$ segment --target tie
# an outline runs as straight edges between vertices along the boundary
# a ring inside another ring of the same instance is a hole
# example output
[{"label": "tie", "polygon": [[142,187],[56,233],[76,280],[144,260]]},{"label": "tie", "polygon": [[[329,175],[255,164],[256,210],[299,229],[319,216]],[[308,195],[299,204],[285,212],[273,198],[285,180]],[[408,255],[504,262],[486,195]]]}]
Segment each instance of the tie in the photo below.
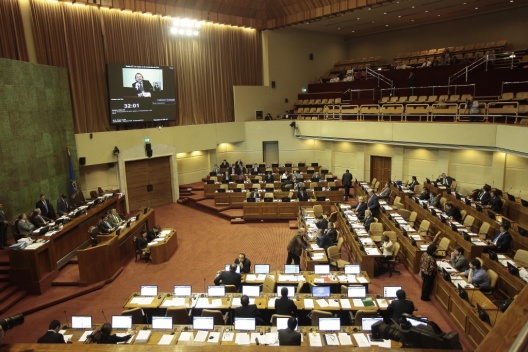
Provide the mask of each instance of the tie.
[{"label": "tie", "polygon": [[502,237],[503,233],[502,231],[496,238],[493,243],[496,245],[499,239]]},{"label": "tie", "polygon": [[48,209],[46,201],[42,201],[43,204],[45,209],[46,209],[46,213],[48,210]]}]

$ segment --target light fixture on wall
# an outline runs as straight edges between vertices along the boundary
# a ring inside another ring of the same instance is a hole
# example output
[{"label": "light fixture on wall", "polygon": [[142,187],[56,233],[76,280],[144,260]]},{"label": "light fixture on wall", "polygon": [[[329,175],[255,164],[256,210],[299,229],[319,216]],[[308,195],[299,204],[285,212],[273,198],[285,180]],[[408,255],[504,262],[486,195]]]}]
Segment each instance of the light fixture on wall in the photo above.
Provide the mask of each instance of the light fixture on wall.
[{"label": "light fixture on wall", "polygon": [[116,146],[115,146],[113,150],[113,155],[117,156],[120,152],[119,148]]}]

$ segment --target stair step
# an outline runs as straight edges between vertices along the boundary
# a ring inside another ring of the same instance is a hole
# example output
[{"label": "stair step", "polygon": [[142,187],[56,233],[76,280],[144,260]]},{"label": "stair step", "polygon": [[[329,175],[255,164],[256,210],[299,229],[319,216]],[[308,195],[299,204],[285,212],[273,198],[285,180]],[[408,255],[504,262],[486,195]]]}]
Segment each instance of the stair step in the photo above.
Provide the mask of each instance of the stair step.
[{"label": "stair step", "polygon": [[16,286],[10,286],[0,292],[0,302],[2,302],[9,298],[10,296],[19,290],[20,289]]},{"label": "stair step", "polygon": [[5,300],[0,302],[0,314],[4,313],[6,311],[20,301],[27,295],[27,291],[17,291]]},{"label": "stair step", "polygon": [[0,282],[8,282],[9,280],[9,275],[8,273],[6,274],[0,274]]},{"label": "stair step", "polygon": [[1,292],[5,289],[11,285],[10,282],[0,282],[0,292]]}]

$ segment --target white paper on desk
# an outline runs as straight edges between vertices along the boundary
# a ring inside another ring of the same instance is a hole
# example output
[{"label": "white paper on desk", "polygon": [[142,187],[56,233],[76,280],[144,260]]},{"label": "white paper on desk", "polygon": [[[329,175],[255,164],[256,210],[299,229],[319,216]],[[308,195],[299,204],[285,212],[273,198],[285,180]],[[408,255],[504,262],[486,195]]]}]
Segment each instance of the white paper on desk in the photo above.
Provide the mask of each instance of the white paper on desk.
[{"label": "white paper on desk", "polygon": [[311,244],[312,249],[315,250],[323,250],[322,248],[317,245],[318,244],[312,243],[314,244]]},{"label": "white paper on desk", "polygon": [[296,280],[297,282],[301,282],[306,281],[305,277],[302,275],[298,275],[297,277],[296,275]]},{"label": "white paper on desk", "polygon": [[222,341],[233,341],[234,337],[234,332],[224,332],[222,335]]},{"label": "white paper on desk", "polygon": [[255,274],[247,274],[245,278],[245,281],[256,281],[257,279],[257,275]]},{"label": "white paper on desk", "polygon": [[212,331],[209,334],[209,339],[205,340],[208,342],[213,343],[218,343],[220,338],[220,332],[216,332]]},{"label": "white paper on desk", "polygon": [[340,299],[340,303],[342,308],[345,309],[350,309],[351,307],[349,299]]},{"label": "white paper on desk", "polygon": [[366,238],[361,238],[360,240],[362,244],[366,245],[370,245],[374,244],[373,239],[369,237],[364,237]]},{"label": "white paper on desk", "polygon": [[34,243],[30,245],[25,248],[26,249],[30,250],[39,248],[39,247],[43,245],[45,243]]},{"label": "white paper on desk", "polygon": [[334,333],[332,334],[326,334],[324,335],[326,343],[326,345],[340,345],[339,340],[336,334]]},{"label": "white paper on desk", "polygon": [[158,243],[155,241],[151,241],[153,242],[150,242],[146,245],[148,246],[152,246]]},{"label": "white paper on desk", "polygon": [[250,336],[247,334],[249,333],[236,333],[235,340],[235,344],[238,345],[249,345],[250,343]]},{"label": "white paper on desk", "polygon": [[178,298],[174,298],[170,301],[172,301],[172,306],[185,306],[186,302],[186,298],[180,297],[176,297]]},{"label": "white paper on desk", "polygon": [[368,283],[368,281],[365,277],[361,276],[358,276],[357,279],[358,282],[361,283]]},{"label": "white paper on desk", "polygon": [[[261,342],[261,344],[266,344],[270,346],[277,346],[279,345],[278,334],[277,332],[269,332],[271,333],[266,333],[264,336],[264,342]],[[301,337],[303,336],[301,333]]]},{"label": "white paper on desk", "polygon": [[172,344],[172,341],[175,335],[168,334],[164,334],[161,338],[159,342],[158,341],[158,345],[168,345]]},{"label": "white paper on desk", "polygon": [[368,256],[369,255],[380,255],[380,253],[377,248],[366,248],[365,250]]},{"label": "white paper on desk", "polygon": [[171,231],[169,230],[162,230],[160,233],[160,235],[166,235],[170,234]]},{"label": "white paper on desk", "polygon": [[296,279],[294,275],[279,275],[279,279],[278,280],[282,282],[287,281],[296,281]]},{"label": "white paper on desk", "polygon": [[201,330],[197,332],[194,338],[194,342],[205,342],[207,339],[208,333],[209,332],[205,330]]},{"label": "white paper on desk", "polygon": [[324,254],[323,253],[319,254],[318,253],[314,253],[313,255],[312,253],[312,260],[320,260],[324,258]]},{"label": "white paper on desk", "polygon": [[304,307],[307,309],[313,309],[314,307],[314,303],[313,299],[305,298],[304,301]]},{"label": "white paper on desk", "polygon": [[328,302],[324,299],[319,299],[316,301],[321,308],[329,307],[329,306]]},{"label": "white paper on desk", "polygon": [[368,339],[371,345],[373,346],[377,346],[385,348],[390,348],[391,346],[391,340],[383,340],[383,342],[372,341],[370,338],[370,335],[368,335]]},{"label": "white paper on desk", "polygon": [[202,297],[198,298],[196,305],[197,308],[204,307],[209,307],[211,306],[209,302],[209,298],[205,297]]},{"label": "white paper on desk", "polygon": [[388,307],[388,304],[386,300],[384,299],[376,299],[376,301],[378,305],[380,308],[384,308]]},{"label": "white paper on desk", "polygon": [[312,281],[314,281],[314,283],[323,283],[325,282],[324,278],[316,278]]},{"label": "white paper on desk", "polygon": [[78,341],[81,342],[85,342],[87,338],[87,336],[93,333],[93,331],[85,331],[81,336]]},{"label": "white paper on desk", "polygon": [[356,275],[352,274],[351,275],[347,275],[347,279],[348,283],[356,283],[357,281]]},{"label": "white paper on desk", "polygon": [[[257,279],[255,280],[260,281],[264,281],[266,278],[266,274],[258,274],[257,277]],[[270,279],[271,277],[274,281],[275,277],[274,275],[270,275]]]},{"label": "white paper on desk", "polygon": [[420,245],[419,247],[421,251],[426,251],[428,246],[429,245]]},{"label": "white paper on desk", "polygon": [[138,296],[140,297],[134,297],[131,301],[130,303],[132,304],[136,304],[147,305],[152,303],[154,299],[154,297],[144,297]]},{"label": "white paper on desk", "polygon": [[471,240],[472,244],[479,246],[485,246],[488,244],[484,242],[479,239],[473,240],[473,239]]},{"label": "white paper on desk", "polygon": [[507,257],[505,255],[501,254],[497,254],[497,258],[500,260],[506,259]]},{"label": "white paper on desk", "polygon": [[328,299],[329,306],[334,308],[338,308],[340,307],[339,302],[337,299]]},{"label": "white paper on desk", "polygon": [[320,338],[320,333],[314,333],[316,334],[310,333],[309,334],[309,345],[312,346],[317,347],[321,347],[322,345],[321,336]]},{"label": "white paper on desk", "polygon": [[351,338],[351,337],[349,334],[341,332],[341,333],[338,334],[340,344],[343,345],[353,345]]},{"label": "white paper on desk", "polygon": [[411,235],[410,237],[417,241],[420,241],[422,239],[420,235]]},{"label": "white paper on desk", "polygon": [[188,332],[181,332],[180,336],[178,341],[182,341],[183,342],[188,341],[192,341],[194,336],[192,332],[186,331]]},{"label": "white paper on desk", "polygon": [[212,299],[211,306],[214,307],[221,307],[222,305],[222,299],[218,298],[219,299]]},{"label": "white paper on desk", "polygon": [[268,309],[274,309],[275,307],[275,302],[277,298],[275,297],[268,299]]},{"label": "white paper on desk", "polygon": [[[135,341],[135,343],[144,343],[148,342],[152,332],[152,330],[140,330],[137,334]],[[129,344],[132,339],[132,337],[127,342]],[[123,336],[125,336],[128,334],[126,333],[122,333]]]},{"label": "white paper on desk", "polygon": [[250,342],[256,344],[256,339],[258,339],[259,343],[260,344],[264,344],[265,335],[260,335],[260,333],[258,332],[252,332],[250,336]]},{"label": "white paper on desk", "polygon": [[348,277],[345,275],[338,275],[337,277],[340,282],[348,282]]},{"label": "white paper on desk", "polygon": [[352,301],[355,307],[364,307],[364,303],[363,303],[362,299],[357,298],[353,298]]},{"label": "white paper on desk", "polygon": [[358,347],[370,347],[369,339],[362,333],[354,333],[353,335],[358,345]]}]

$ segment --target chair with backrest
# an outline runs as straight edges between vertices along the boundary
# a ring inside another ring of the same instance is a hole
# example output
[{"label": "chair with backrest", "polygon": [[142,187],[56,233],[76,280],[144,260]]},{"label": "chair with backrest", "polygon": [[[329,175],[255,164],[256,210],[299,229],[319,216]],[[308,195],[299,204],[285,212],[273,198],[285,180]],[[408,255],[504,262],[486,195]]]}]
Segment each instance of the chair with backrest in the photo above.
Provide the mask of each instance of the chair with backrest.
[{"label": "chair with backrest", "polygon": [[457,181],[452,181],[451,185],[450,187],[452,191],[456,192],[456,190],[458,183]]},{"label": "chair with backrest", "polygon": [[523,265],[524,266],[528,266],[528,250],[518,249],[515,254],[513,258],[515,262],[517,262]]},{"label": "chair with backrest", "polygon": [[337,221],[337,217],[338,213],[339,212],[335,211],[331,213],[328,218],[328,221],[334,223]]},{"label": "chair with backrest", "polygon": [[134,309],[125,310],[121,312],[122,317],[123,316],[132,316],[132,324],[143,324],[145,323],[143,311],[141,308],[132,308]]},{"label": "chair with backrest", "polygon": [[376,177],[375,179],[374,177],[371,181],[370,185],[372,186],[375,185],[375,184],[377,181]]},{"label": "chair with backrest", "polygon": [[427,236],[430,226],[430,222],[427,220],[422,220],[419,227],[418,232],[421,236]]},{"label": "chair with backrest", "polygon": [[376,223],[371,223],[369,231],[369,233],[371,237],[374,242],[380,242],[381,240],[381,236],[384,230],[383,226],[384,225],[380,222]]},{"label": "chair with backrest", "polygon": [[420,194],[422,192],[423,186],[420,184],[416,184],[418,185],[415,185],[413,190],[414,194]]},{"label": "chair with backrest", "polygon": [[401,203],[401,197],[397,196],[396,196],[393,201],[394,205],[396,203]]},{"label": "chair with backrest", "polygon": [[351,263],[341,258],[341,253],[337,245],[335,245],[327,248],[327,255],[329,262],[330,265],[338,269],[343,269],[345,265],[347,265]]},{"label": "chair with backrest", "polygon": [[395,270],[395,267],[400,249],[400,243],[396,241],[393,245],[393,256],[391,259],[387,259],[383,261],[383,266],[387,269],[389,273],[389,277],[392,277],[392,273],[395,272],[399,274],[401,274],[401,272],[397,270]]},{"label": "chair with backrest", "polygon": [[189,313],[186,308],[180,307],[168,307],[166,311],[166,316],[168,317],[172,317],[173,325],[180,324],[185,324],[185,325],[190,323],[190,320]]},{"label": "chair with backrest", "polygon": [[312,310],[311,315],[311,325],[314,326],[318,326],[319,324],[319,318],[321,317],[326,318],[333,317],[333,315],[331,312],[319,310]]},{"label": "chair with backrest", "polygon": [[397,241],[397,236],[396,232],[392,231],[384,231],[383,234],[384,235],[388,236],[390,240],[394,243],[398,242]]},{"label": "chair with backrest", "polygon": [[265,188],[274,188],[275,187],[273,183],[269,184],[271,183],[267,183],[265,186]]},{"label": "chair with backrest", "polygon": [[318,204],[317,204],[313,206],[313,210],[314,214],[315,217],[322,216],[324,212],[323,207],[322,205]]},{"label": "chair with backrest", "polygon": [[461,220],[464,221],[467,215],[467,211],[466,210],[462,210],[460,211],[461,215]]},{"label": "chair with backrest", "polygon": [[93,190],[91,191],[90,192],[90,196],[92,200],[98,198],[98,194],[97,191]]},{"label": "chair with backrest", "polygon": [[220,310],[216,310],[204,309],[203,308],[201,317],[214,317],[214,325],[227,325],[228,314],[227,312],[224,316]]},{"label": "chair with backrest", "polygon": [[266,275],[263,285],[262,289],[262,293],[275,293],[275,287],[276,283],[273,277],[274,276]]},{"label": "chair with backrest", "polygon": [[313,190],[315,187],[318,187],[318,183],[316,182],[310,182],[310,184],[309,188]]},{"label": "chair with backrest", "polygon": [[103,196],[105,194],[104,190],[100,187],[98,187],[98,192],[99,196]]},{"label": "chair with backrest", "polygon": [[417,217],[417,212],[413,211],[412,211],[408,220],[407,221],[410,226],[414,227]]},{"label": "chair with backrest", "polygon": [[365,318],[373,318],[378,316],[377,311],[373,310],[374,311],[368,310],[358,310],[354,316],[354,320],[353,325],[357,326],[361,326],[362,324],[362,319]]},{"label": "chair with backrest", "polygon": [[440,258],[444,258],[447,254],[450,242],[450,239],[446,237],[442,237],[438,245],[437,250],[434,255],[435,257]]},{"label": "chair with backrest", "polygon": [[402,217],[405,221],[408,221],[410,217],[411,213],[409,210],[405,209],[399,209],[398,212]]},{"label": "chair with backrest", "polygon": [[463,223],[464,226],[471,229],[474,223],[475,219],[473,216],[469,215],[467,215]]},{"label": "chair with backrest", "polygon": [[490,224],[487,222],[483,222],[479,230],[478,234],[481,239],[486,239],[490,228]]},{"label": "chair with backrest", "polygon": [[493,292],[496,286],[498,279],[498,273],[491,269],[488,269],[487,272],[490,279],[490,289],[488,290],[482,290],[483,293],[487,295],[489,295],[493,294]]},{"label": "chair with backrest", "polygon": [[225,289],[225,292],[228,293],[237,293],[238,291],[236,286],[234,285],[224,285]]},{"label": "chair with backrest", "polygon": [[441,231],[438,231],[434,237],[432,243],[437,244],[438,244],[440,233],[441,235]]},{"label": "chair with backrest", "polygon": [[447,201],[447,199],[445,197],[441,197],[440,200],[440,205],[442,210],[444,210],[445,209],[445,205]]}]

